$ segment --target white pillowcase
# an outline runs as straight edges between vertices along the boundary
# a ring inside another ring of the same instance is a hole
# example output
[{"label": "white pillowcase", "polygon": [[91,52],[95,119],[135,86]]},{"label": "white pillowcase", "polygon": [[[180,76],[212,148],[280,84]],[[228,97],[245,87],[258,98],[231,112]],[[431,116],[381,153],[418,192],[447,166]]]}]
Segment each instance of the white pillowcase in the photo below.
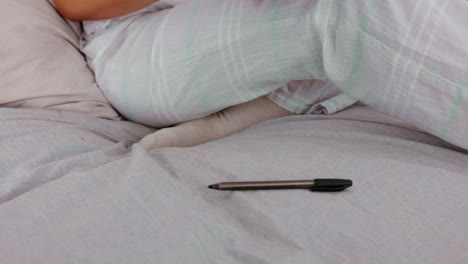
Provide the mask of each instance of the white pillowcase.
[{"label": "white pillowcase", "polygon": [[83,56],[79,50],[78,41],[82,30],[80,24],[76,22],[67,21],[61,17],[54,7],[52,0],[1,0],[0,12],[1,21],[0,26],[0,57],[2,61],[0,65],[0,107],[44,108],[85,113],[98,117],[117,120],[121,118],[105,98],[96,84],[93,72],[89,68]]}]

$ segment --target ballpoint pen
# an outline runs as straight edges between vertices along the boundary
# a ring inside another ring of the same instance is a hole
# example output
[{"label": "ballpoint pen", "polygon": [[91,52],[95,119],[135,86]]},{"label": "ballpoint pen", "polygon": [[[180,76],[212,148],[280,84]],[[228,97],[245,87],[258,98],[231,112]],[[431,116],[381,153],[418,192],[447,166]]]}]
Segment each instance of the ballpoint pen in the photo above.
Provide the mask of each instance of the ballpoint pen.
[{"label": "ballpoint pen", "polygon": [[313,191],[331,192],[344,190],[352,185],[352,181],[348,179],[316,179],[312,180],[302,180],[280,181],[261,181],[239,182],[223,182],[207,186],[211,189],[229,191],[234,190],[258,190],[281,189],[309,189]]}]

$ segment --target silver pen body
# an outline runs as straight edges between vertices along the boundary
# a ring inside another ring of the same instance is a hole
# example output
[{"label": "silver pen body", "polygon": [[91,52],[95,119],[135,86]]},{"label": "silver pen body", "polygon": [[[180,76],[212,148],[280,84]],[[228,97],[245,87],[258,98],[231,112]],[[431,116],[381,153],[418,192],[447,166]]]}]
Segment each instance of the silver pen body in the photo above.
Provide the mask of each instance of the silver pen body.
[{"label": "silver pen body", "polygon": [[209,188],[219,190],[255,190],[278,189],[308,189],[314,187],[314,180],[293,180],[291,181],[262,181],[254,182],[256,181],[248,182],[224,182],[208,186]]}]

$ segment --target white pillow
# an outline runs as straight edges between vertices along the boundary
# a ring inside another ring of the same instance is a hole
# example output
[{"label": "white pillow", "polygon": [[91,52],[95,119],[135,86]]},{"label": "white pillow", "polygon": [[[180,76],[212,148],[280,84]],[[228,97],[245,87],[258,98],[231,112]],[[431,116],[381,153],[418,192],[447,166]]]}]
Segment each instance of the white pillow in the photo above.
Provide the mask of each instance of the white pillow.
[{"label": "white pillow", "polygon": [[119,116],[102,94],[95,82],[94,74],[89,68],[83,56],[78,49],[78,40],[81,33],[80,23],[64,20],[56,10],[52,0],[0,0],[0,33],[1,37],[0,42],[0,107],[44,108],[85,113],[98,117],[119,120]]}]

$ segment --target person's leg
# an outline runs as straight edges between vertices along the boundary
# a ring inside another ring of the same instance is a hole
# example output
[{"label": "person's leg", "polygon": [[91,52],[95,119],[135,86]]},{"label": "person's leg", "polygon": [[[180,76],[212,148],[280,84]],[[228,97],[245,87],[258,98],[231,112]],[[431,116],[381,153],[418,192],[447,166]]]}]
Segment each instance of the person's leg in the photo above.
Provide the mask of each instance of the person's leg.
[{"label": "person's leg", "polygon": [[275,91],[257,99],[228,108],[204,118],[199,119],[182,123],[174,127],[164,128],[146,137],[140,141],[144,148],[148,150],[155,148],[168,147],[187,147],[200,144],[227,136],[240,131],[254,124],[272,119],[294,114],[332,114],[345,108],[355,103],[354,99],[348,97],[339,90],[329,81],[313,80],[304,80],[300,81],[292,81],[283,87]]},{"label": "person's leg", "polygon": [[234,106],[228,108],[203,118],[190,121],[184,122],[173,127],[165,128],[161,129],[156,132],[145,137],[139,142],[146,150],[165,147],[188,147],[197,145],[224,137],[239,132],[244,129],[257,123],[293,114],[264,97],[260,97],[251,101]]}]

